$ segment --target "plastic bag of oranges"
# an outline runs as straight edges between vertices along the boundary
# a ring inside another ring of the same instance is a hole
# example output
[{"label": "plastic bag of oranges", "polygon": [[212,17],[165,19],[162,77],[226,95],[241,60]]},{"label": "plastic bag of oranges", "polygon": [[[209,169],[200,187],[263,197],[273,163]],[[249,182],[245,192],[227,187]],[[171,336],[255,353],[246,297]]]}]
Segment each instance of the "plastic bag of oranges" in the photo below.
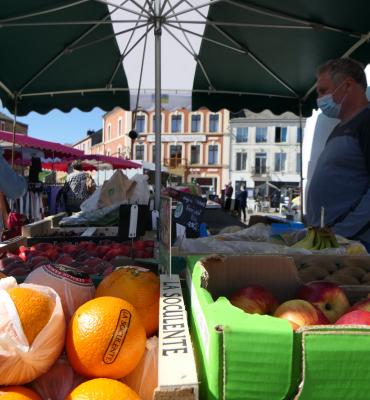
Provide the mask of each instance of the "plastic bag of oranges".
[{"label": "plastic bag of oranges", "polygon": [[30,284],[24,284],[18,285],[13,277],[0,279],[0,385],[18,385],[28,383],[47,371],[54,363],[59,356],[63,348],[65,340],[65,321],[61,302],[57,293],[49,287]]}]

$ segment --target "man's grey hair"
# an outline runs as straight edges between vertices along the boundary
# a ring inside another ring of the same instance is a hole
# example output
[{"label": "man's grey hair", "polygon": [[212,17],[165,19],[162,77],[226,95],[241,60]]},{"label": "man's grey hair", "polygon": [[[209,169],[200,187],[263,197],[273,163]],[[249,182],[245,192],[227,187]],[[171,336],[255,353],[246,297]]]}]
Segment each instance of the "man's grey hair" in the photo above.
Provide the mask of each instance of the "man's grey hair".
[{"label": "man's grey hair", "polygon": [[341,83],[346,77],[350,77],[357,83],[362,86],[365,91],[367,87],[367,83],[366,76],[364,70],[364,66],[359,62],[350,58],[340,58],[338,59],[330,60],[318,67],[317,72],[317,76],[318,76],[324,73],[329,73],[331,80],[337,85]]}]

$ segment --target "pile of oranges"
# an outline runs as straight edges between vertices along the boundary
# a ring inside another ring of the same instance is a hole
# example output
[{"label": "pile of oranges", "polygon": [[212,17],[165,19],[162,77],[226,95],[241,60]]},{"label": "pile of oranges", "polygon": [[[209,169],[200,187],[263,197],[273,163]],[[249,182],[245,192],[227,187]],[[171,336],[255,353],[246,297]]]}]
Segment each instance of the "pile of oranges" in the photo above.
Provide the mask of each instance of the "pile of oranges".
[{"label": "pile of oranges", "polygon": [[[65,400],[93,399],[98,400],[141,400],[136,392],[118,380],[133,372],[144,355],[147,339],[157,333],[159,321],[159,277],[152,272],[136,267],[118,268],[105,278],[97,288],[95,297],[78,307],[67,324],[64,347],[69,363],[75,373],[83,377],[85,381],[70,391]],[[4,289],[13,303],[23,330],[24,337],[31,349],[38,337],[53,324],[54,301],[32,285],[23,284]],[[0,386],[0,400],[38,400],[42,398],[34,391],[21,385],[31,383],[23,378],[11,382],[14,386]]]}]

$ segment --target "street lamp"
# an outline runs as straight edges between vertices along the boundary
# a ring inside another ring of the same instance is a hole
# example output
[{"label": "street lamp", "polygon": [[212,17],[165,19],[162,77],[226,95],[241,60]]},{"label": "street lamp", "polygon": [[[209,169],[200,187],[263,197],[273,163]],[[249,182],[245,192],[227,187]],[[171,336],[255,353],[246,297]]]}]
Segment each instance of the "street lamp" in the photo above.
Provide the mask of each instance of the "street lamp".
[{"label": "street lamp", "polygon": [[134,143],[136,139],[137,139],[139,135],[138,134],[135,130],[131,130],[128,135],[130,137],[131,141],[131,160],[135,159],[134,158]]}]

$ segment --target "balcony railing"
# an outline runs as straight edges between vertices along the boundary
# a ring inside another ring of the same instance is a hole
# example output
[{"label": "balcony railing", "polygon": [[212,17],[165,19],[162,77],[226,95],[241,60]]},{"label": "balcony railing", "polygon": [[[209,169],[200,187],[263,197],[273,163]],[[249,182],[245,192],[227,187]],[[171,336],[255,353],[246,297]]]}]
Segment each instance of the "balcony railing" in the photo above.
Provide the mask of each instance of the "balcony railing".
[{"label": "balcony railing", "polygon": [[251,175],[254,176],[266,176],[270,174],[270,167],[261,167],[257,168],[254,166],[252,167],[251,168]]},{"label": "balcony railing", "polygon": [[188,164],[188,160],[184,158],[176,157],[172,157],[168,158],[164,158],[164,166],[165,166],[169,168],[177,168],[180,166],[187,166]]}]

